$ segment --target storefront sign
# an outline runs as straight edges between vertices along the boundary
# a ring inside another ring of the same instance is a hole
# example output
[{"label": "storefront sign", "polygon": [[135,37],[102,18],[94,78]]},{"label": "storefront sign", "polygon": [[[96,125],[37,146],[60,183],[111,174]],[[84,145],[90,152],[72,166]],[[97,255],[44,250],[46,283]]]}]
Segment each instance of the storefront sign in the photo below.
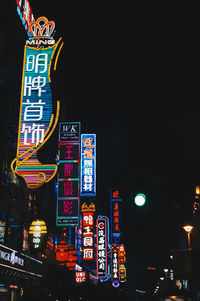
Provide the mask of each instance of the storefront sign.
[{"label": "storefront sign", "polygon": [[113,191],[115,192],[111,193],[110,206],[111,225],[111,243],[120,243],[122,233],[121,232],[121,211],[122,199],[120,199],[119,195],[119,191]]},{"label": "storefront sign", "polygon": [[59,134],[59,161],[58,184],[57,207],[57,213],[56,222],[57,226],[75,226],[79,224],[79,212],[80,192],[79,185],[80,155],[80,122],[67,122],[65,123],[60,123]]},{"label": "storefront sign", "polygon": [[76,271],[75,274],[76,283],[81,283],[86,281],[86,271]]},{"label": "storefront sign", "polygon": [[96,265],[97,277],[101,279],[106,279],[107,277],[108,270],[107,263],[107,248],[108,244],[107,221],[107,217],[100,216],[97,218],[96,227],[96,247],[97,251],[96,260]]},{"label": "storefront sign", "polygon": [[94,134],[82,134],[81,137],[81,196],[95,196],[96,194],[96,135]]},{"label": "storefront sign", "polygon": [[90,203],[90,205],[88,205],[85,203],[84,203],[81,208],[82,214],[82,240],[83,256],[83,260],[93,260],[94,258],[94,217],[95,207],[94,203]]},{"label": "storefront sign", "polygon": [[[42,164],[37,157],[37,152],[47,141],[51,136],[56,127],[59,115],[60,104],[59,100],[54,107],[53,102],[51,88],[51,77],[50,75],[52,66],[56,71],[57,60],[61,49],[63,45],[60,38],[57,43],[50,47],[44,47],[44,45],[36,45],[36,47],[30,47],[26,45],[24,51],[24,56],[22,82],[20,108],[18,134],[17,151],[17,155],[10,165],[13,172],[24,178],[28,188],[37,188],[51,180],[55,175],[57,171],[57,164]],[[33,37],[37,38],[37,40],[52,40],[51,34],[52,35],[55,25],[53,21],[48,21],[46,17],[41,17],[34,21],[30,22],[29,29]]]}]

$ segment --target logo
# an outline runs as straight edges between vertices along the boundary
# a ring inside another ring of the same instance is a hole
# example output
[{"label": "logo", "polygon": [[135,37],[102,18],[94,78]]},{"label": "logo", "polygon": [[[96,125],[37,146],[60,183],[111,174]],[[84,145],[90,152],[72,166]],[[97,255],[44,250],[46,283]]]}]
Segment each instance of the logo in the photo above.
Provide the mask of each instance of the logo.
[{"label": "logo", "polygon": [[47,21],[49,20],[45,17],[43,16],[41,17],[40,17],[35,21],[30,22],[29,27],[29,29],[34,38],[39,37],[39,38],[43,37],[44,38],[48,38],[52,39],[52,37],[51,36],[55,28],[55,24],[54,21]]},{"label": "logo", "polygon": [[86,203],[83,203],[81,207],[81,212],[95,212],[96,211],[94,203],[91,202],[88,206]]},{"label": "logo", "polygon": [[49,21],[46,17],[42,16],[35,21],[30,22],[29,27],[29,31],[31,35],[31,39],[30,37],[26,42],[27,45],[35,46],[36,45],[37,47],[41,46],[52,45],[56,42],[55,41],[52,36],[54,32],[55,26],[55,22],[53,21]]}]

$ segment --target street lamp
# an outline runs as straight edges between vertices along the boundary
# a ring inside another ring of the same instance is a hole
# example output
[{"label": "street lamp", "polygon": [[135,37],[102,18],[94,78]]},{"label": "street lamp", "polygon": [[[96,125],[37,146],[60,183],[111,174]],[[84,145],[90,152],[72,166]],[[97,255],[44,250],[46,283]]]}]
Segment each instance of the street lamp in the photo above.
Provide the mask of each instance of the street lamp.
[{"label": "street lamp", "polygon": [[183,229],[187,232],[188,240],[188,249],[191,250],[191,249],[190,234],[194,227],[190,225],[187,225],[183,226]]}]

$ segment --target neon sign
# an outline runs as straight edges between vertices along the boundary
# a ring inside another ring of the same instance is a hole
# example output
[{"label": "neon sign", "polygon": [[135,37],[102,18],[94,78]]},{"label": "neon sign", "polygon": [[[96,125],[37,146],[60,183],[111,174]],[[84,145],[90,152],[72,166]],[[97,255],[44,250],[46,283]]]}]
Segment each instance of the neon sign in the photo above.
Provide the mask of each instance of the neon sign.
[{"label": "neon sign", "polygon": [[83,256],[83,260],[93,260],[94,258],[94,218],[95,206],[92,202],[89,206],[85,203],[84,203],[81,208],[82,213],[83,217],[82,224],[82,240]]},{"label": "neon sign", "polygon": [[121,235],[121,209],[122,199],[120,199],[118,190],[114,192],[111,192],[110,206],[111,216],[111,242],[114,243],[120,243]]},{"label": "neon sign", "polygon": [[126,282],[126,265],[125,267],[126,260],[126,256],[125,247],[122,243],[120,246],[119,244],[119,249],[118,253],[119,259],[119,276],[120,282]]},{"label": "neon sign", "polygon": [[114,287],[118,287],[120,283],[119,280],[119,252],[118,254],[119,246],[116,244],[112,244],[112,250],[111,254],[112,258],[111,273],[111,276],[112,284]]},{"label": "neon sign", "polygon": [[94,134],[82,134],[81,137],[81,196],[95,196],[96,194],[96,135]]},{"label": "neon sign", "polygon": [[74,123],[60,123],[59,134],[59,162],[58,185],[57,208],[57,213],[56,222],[57,226],[73,226],[79,224],[79,201],[80,197],[79,184],[80,155],[80,125],[79,121]]},{"label": "neon sign", "polygon": [[[60,103],[58,100],[55,112],[54,112],[53,108],[51,88],[51,78],[50,74],[53,66],[54,72],[56,69],[58,56],[63,45],[60,38],[56,44],[50,47],[45,48],[42,46],[39,48],[30,47],[26,45],[24,51],[24,56],[22,82],[18,132],[17,155],[10,165],[13,172],[24,178],[28,188],[32,189],[37,188],[51,180],[55,175],[57,171],[57,164],[43,164],[38,160],[37,155],[38,150],[44,145],[51,136],[56,127],[59,115]],[[39,20],[43,19],[46,30],[43,36],[44,39],[51,40],[50,34],[51,30],[48,24],[49,21],[44,17],[39,17],[37,21],[32,21],[29,25],[29,30],[33,26],[40,26]],[[36,37],[40,40],[40,36]]]},{"label": "neon sign", "polygon": [[32,35],[29,29],[29,26],[32,21],[34,21],[34,18],[30,4],[28,0],[16,0],[17,10],[18,13],[26,31],[27,31],[28,36],[31,37]]},{"label": "neon sign", "polygon": [[108,220],[107,217],[101,216],[100,216],[97,218],[96,227],[97,232],[96,235],[97,254],[96,257],[97,258],[96,265],[97,277],[103,280],[105,279],[107,280],[108,269],[107,264],[107,256],[108,236],[108,232],[107,234],[108,224],[107,225]]},{"label": "neon sign", "polygon": [[42,220],[34,220],[29,228],[29,234],[31,238],[31,243],[34,249],[39,249],[43,246],[45,238],[46,238],[47,230],[47,228],[45,222]]},{"label": "neon sign", "polygon": [[75,274],[76,283],[81,283],[86,281],[86,271],[76,271]]}]

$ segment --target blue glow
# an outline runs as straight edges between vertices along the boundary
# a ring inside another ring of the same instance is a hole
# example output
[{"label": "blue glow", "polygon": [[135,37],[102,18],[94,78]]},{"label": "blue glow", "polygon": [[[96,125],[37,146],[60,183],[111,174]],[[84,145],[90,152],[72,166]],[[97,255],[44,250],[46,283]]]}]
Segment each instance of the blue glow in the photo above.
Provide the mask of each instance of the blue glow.
[{"label": "blue glow", "polygon": [[96,135],[94,134],[82,134],[81,137],[81,183],[80,190],[81,196],[96,196]]},{"label": "blue glow", "polygon": [[117,288],[118,286],[119,288],[120,282],[118,280],[114,280],[112,283],[113,287]]}]

